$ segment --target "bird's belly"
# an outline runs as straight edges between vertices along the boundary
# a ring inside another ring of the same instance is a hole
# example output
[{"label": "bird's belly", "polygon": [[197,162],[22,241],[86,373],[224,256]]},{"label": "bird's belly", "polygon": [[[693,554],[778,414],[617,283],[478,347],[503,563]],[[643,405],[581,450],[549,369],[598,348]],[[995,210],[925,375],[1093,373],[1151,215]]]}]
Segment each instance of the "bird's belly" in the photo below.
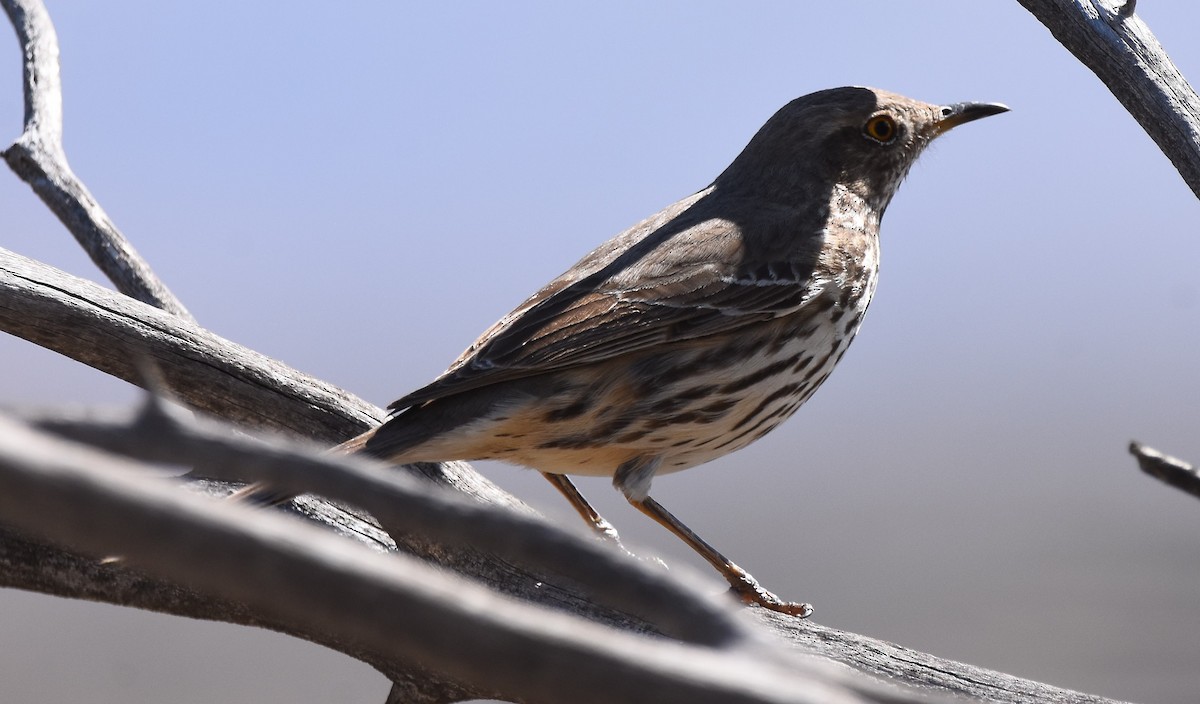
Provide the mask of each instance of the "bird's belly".
[{"label": "bird's belly", "polygon": [[712,460],[745,447],[768,433],[792,415],[823,383],[847,348],[857,329],[857,324],[845,335],[830,320],[803,337],[796,337],[775,348],[765,348],[732,370],[719,397],[737,400],[727,413],[709,422],[693,422],[673,427],[673,436],[659,443],[671,447],[664,455],[658,474],[683,470]]},{"label": "bird's belly", "polygon": [[582,382],[576,369],[574,393],[557,395],[552,404],[544,399],[526,406],[509,421],[503,435],[517,438],[495,437],[486,456],[552,473],[609,476],[623,463],[636,457],[661,457],[658,473],[669,473],[696,466],[751,444],[791,416],[820,386],[850,344],[866,305],[831,306],[819,315],[779,319],[763,330],[661,351],[635,364],[598,365]]}]

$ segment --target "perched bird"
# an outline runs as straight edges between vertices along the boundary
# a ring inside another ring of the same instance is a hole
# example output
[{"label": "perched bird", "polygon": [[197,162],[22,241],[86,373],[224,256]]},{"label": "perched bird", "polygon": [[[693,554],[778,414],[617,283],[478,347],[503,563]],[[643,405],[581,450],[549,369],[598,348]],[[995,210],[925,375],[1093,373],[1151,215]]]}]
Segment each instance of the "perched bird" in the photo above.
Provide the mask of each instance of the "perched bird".
[{"label": "perched bird", "polygon": [[541,471],[598,532],[615,538],[615,531],[582,497],[565,475],[608,475],[630,503],[682,539],[719,570],[742,600],[789,614],[808,616],[809,605],[783,601],[714,549],[649,496],[653,477],[697,466],[748,445],[780,424],[814,393],[848,349],[875,290],[879,260],[878,230],[884,211],[918,155],[935,138],[957,125],[1008,110],[1003,104],[971,103],[937,106],[869,88],[845,87],[815,92],[790,102],[769,119],[734,161],[711,184],[605,242],[486,331],[438,379],[391,404],[392,414],[383,424],[341,446],[395,463],[493,459]]}]

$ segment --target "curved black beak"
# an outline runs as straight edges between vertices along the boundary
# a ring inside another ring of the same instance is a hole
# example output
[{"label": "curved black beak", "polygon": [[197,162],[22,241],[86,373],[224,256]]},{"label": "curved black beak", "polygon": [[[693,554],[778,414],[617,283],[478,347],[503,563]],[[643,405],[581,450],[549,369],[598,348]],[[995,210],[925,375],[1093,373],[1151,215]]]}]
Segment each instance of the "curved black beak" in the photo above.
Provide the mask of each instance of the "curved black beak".
[{"label": "curved black beak", "polygon": [[1009,111],[1006,105],[999,103],[982,103],[964,102],[940,107],[941,119],[937,122],[935,127],[938,135],[959,125],[975,120]]}]

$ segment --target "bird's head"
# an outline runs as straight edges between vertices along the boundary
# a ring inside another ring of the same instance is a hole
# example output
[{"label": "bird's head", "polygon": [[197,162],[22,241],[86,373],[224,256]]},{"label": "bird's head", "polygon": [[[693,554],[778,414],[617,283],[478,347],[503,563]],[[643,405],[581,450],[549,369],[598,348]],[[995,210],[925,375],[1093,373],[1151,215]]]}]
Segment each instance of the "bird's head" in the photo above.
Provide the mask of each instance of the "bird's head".
[{"label": "bird's head", "polygon": [[718,179],[716,185],[723,190],[743,191],[778,202],[806,203],[827,202],[822,192],[840,184],[861,196],[881,215],[917,156],[935,138],[958,125],[1009,110],[1005,105],[994,103],[929,104],[885,91],[859,87],[844,87],[820,91],[799,98],[785,105],[764,125],[730,167]]}]

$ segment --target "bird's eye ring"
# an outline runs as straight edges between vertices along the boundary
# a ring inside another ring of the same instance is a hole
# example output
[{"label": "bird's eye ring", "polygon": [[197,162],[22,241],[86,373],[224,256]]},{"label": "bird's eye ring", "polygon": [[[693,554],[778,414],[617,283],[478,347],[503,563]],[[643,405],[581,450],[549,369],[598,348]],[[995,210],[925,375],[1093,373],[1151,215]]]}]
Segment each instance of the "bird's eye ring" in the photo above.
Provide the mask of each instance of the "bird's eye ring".
[{"label": "bird's eye ring", "polygon": [[897,131],[897,126],[895,120],[889,115],[885,114],[881,114],[872,117],[867,121],[863,128],[864,135],[873,140],[883,144],[889,143],[896,137]]}]

